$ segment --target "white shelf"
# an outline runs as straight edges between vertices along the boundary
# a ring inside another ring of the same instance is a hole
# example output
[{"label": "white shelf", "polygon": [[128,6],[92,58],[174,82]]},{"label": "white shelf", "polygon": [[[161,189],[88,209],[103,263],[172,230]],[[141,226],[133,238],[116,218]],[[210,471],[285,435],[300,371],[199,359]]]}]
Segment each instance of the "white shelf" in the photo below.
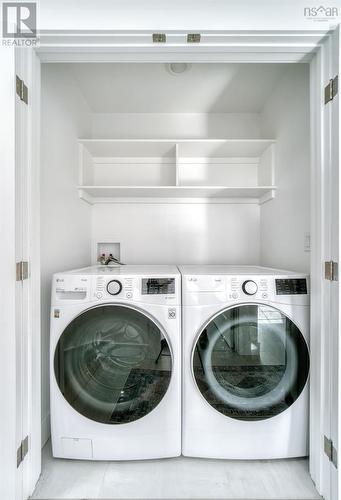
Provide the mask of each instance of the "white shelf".
[{"label": "white shelf", "polygon": [[101,158],[105,157],[110,158],[115,158],[163,157],[175,158],[175,142],[167,140],[153,140],[137,139],[133,140],[129,139],[84,139],[79,141],[87,150],[92,157],[97,158]]},{"label": "white shelf", "polygon": [[80,197],[91,204],[102,202],[113,201],[117,199],[121,200],[127,198],[132,200],[143,199],[164,198],[178,200],[193,198],[198,199],[213,199],[228,200],[241,198],[246,202],[262,203],[274,197],[275,186],[236,187],[219,186],[78,186]]},{"label": "white shelf", "polygon": [[171,157],[175,159],[175,145],[179,146],[179,157],[260,157],[266,149],[277,141],[270,139],[159,139],[82,139],[78,141],[87,149],[91,156],[98,158],[103,157],[131,157]]},{"label": "white shelf", "polygon": [[209,158],[252,158],[259,158],[268,147],[269,147],[276,142],[272,140],[252,139],[248,140],[244,139],[218,140],[208,139],[210,140],[191,140],[179,141],[179,157],[188,158],[196,158],[200,157]]},{"label": "white shelf", "polygon": [[159,139],[80,139],[79,144],[79,193],[81,198],[91,203],[96,203],[127,199],[145,201],[149,199],[187,200],[191,199],[226,200],[236,200],[261,203],[273,198],[275,193],[274,160],[275,141],[271,139]]}]

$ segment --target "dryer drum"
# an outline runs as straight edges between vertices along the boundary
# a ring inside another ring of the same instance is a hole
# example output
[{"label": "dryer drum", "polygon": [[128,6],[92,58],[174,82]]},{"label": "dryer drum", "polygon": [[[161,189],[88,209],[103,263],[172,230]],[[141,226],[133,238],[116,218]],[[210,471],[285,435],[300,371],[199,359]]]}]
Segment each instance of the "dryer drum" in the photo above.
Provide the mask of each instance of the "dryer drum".
[{"label": "dryer drum", "polygon": [[295,324],[281,312],[270,306],[252,304],[239,306],[226,310],[211,320],[201,333],[197,341],[193,357],[193,372],[199,390],[210,405],[224,415],[241,420],[260,420],[273,417],[289,408],[298,398],[307,382],[309,371],[309,353],[304,337]]},{"label": "dryer drum", "polygon": [[110,424],[129,423],[145,416],[157,406],[167,391],[170,381],[172,369],[172,356],[162,356],[161,361],[156,363],[162,351],[168,343],[158,326],[145,315],[133,308],[115,305],[101,306],[86,311],[72,321],[63,332],[56,347],[54,359],[54,367],[57,383],[64,397],[77,412],[90,419],[101,423]]}]

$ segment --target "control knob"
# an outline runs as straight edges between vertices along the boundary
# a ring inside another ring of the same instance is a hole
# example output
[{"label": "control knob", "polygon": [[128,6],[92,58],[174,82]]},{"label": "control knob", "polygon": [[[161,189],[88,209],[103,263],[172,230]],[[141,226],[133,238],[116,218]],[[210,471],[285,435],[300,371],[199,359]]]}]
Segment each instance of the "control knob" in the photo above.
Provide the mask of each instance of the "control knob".
[{"label": "control knob", "polygon": [[122,285],[120,281],[116,280],[111,280],[107,285],[107,290],[110,295],[117,295],[121,292],[122,288]]},{"label": "control knob", "polygon": [[258,286],[257,285],[254,281],[250,280],[248,280],[243,283],[242,288],[243,292],[248,295],[252,295],[256,294],[258,290]]}]

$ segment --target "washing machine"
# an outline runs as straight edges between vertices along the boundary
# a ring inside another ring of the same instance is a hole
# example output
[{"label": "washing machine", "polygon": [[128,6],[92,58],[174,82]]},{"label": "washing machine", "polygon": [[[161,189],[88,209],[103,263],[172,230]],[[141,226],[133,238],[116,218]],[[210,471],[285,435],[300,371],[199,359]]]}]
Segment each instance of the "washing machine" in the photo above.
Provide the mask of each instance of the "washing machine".
[{"label": "washing machine", "polygon": [[182,275],[183,299],[183,410],[182,448],[184,456],[235,459],[270,459],[306,456],[308,452],[309,302],[309,282],[308,275],[256,266],[179,266]]},{"label": "washing machine", "polygon": [[97,266],[55,274],[52,282],[50,359],[51,425],[53,456],[63,458],[98,460],[124,460],[162,458],[178,456],[181,452],[181,342],[180,338],[181,316],[181,277],[177,268],[172,266],[135,266],[128,265],[120,267]]}]

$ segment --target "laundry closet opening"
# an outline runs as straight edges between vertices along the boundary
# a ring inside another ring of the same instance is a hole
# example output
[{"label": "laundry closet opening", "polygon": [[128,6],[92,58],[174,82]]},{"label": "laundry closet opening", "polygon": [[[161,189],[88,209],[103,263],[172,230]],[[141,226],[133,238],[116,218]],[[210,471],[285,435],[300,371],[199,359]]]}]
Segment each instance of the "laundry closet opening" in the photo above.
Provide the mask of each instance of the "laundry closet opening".
[{"label": "laundry closet opening", "polygon": [[[309,475],[308,456],[270,460],[218,460],[183,457],[141,462],[113,462],[69,460],[52,457],[50,441],[50,360],[49,353],[52,274],[98,264],[103,254],[128,265],[205,265],[265,266],[310,275],[310,147],[309,64],[127,63],[46,63],[42,66],[41,129],[41,232],[42,416],[42,475],[32,498],[263,498],[320,498]],[[307,410],[300,416],[308,430],[309,414]],[[290,439],[290,430],[282,439]]]}]

